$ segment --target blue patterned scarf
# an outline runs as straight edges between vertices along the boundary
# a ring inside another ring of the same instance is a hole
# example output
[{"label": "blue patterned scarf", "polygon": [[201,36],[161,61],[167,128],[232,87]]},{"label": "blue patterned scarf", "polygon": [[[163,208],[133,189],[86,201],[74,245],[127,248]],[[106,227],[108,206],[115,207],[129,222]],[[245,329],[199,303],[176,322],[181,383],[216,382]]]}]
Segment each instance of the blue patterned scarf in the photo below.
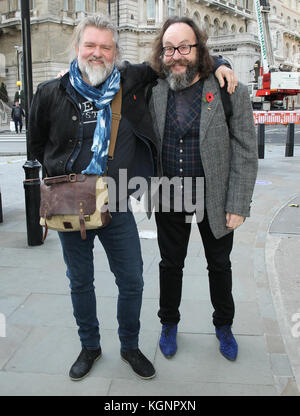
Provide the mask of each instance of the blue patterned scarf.
[{"label": "blue patterned scarf", "polygon": [[70,81],[72,85],[80,95],[93,102],[97,109],[99,109],[97,116],[97,124],[95,129],[91,151],[94,153],[90,163],[82,173],[87,174],[93,174],[102,175],[106,172],[106,167],[110,140],[112,116],[110,103],[120,88],[120,73],[115,67],[109,76],[99,88],[93,87],[84,81],[79,70],[77,59],[71,62],[70,69]]}]

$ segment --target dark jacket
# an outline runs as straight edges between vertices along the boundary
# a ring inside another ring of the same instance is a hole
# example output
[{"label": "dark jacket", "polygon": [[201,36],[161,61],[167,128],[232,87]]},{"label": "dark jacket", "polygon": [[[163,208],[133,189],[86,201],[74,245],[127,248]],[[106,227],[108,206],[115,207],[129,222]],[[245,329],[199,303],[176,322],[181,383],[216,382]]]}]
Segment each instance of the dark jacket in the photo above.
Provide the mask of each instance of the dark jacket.
[{"label": "dark jacket", "polygon": [[[28,133],[29,141],[29,149],[31,153],[45,168],[48,176],[55,176],[65,174],[68,161],[73,153],[77,142],[82,138],[83,131],[80,110],[74,98],[74,91],[69,80],[68,72],[60,79],[54,79],[40,84],[33,99],[30,112]],[[134,162],[134,166],[128,166],[129,176],[137,176],[148,177],[155,174],[156,140],[152,125],[151,117],[147,107],[145,87],[150,83],[155,81],[156,76],[149,66],[143,64],[139,65],[132,65],[128,63],[124,63],[121,69],[122,99],[122,106],[121,115],[129,124],[136,139],[136,146]],[[125,161],[129,155],[125,153],[121,155]]]},{"label": "dark jacket", "polygon": [[23,109],[20,104],[18,107],[14,105],[12,108],[11,117],[14,120],[22,120],[22,116],[25,117],[25,114]]}]

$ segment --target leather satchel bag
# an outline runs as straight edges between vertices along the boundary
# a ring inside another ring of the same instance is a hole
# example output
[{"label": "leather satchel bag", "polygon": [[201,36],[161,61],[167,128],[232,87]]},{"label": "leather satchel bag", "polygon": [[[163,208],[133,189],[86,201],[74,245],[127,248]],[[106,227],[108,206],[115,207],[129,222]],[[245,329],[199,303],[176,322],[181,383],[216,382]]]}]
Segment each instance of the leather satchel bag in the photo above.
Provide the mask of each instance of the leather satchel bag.
[{"label": "leather satchel bag", "polygon": [[[45,177],[40,186],[41,195],[40,212],[40,225],[45,226],[44,241],[46,237],[48,229],[66,232],[71,231],[80,231],[82,239],[86,239],[86,230],[100,228],[108,225],[111,220],[111,216],[108,209],[108,189],[103,176],[78,174],[72,173],[71,174],[52,177]],[[112,118],[111,135],[109,149],[108,160],[112,160],[113,158],[116,141],[121,114],[122,91],[121,87],[111,104]]]}]

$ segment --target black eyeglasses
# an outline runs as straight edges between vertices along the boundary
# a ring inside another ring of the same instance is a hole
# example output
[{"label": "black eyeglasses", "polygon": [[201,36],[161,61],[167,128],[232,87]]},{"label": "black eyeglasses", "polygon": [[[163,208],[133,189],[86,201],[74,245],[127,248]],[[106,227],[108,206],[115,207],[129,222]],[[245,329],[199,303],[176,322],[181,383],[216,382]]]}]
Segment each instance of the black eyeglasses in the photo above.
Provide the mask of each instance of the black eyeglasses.
[{"label": "black eyeglasses", "polygon": [[172,56],[174,55],[176,50],[182,55],[187,55],[191,52],[191,48],[194,47],[198,46],[198,44],[194,44],[192,45],[181,45],[177,47],[167,46],[162,48],[162,53],[166,56]]}]

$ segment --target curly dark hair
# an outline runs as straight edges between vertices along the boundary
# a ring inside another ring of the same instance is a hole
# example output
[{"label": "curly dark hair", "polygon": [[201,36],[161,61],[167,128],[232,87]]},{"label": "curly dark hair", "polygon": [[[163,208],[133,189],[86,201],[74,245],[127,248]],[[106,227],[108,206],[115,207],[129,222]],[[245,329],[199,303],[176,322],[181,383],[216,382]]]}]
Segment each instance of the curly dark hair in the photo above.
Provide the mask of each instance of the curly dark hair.
[{"label": "curly dark hair", "polygon": [[195,22],[191,19],[187,17],[172,16],[166,20],[157,36],[154,41],[150,63],[152,67],[158,74],[161,78],[165,78],[165,75],[163,71],[162,52],[163,47],[162,40],[164,35],[166,31],[172,24],[179,23],[184,23],[190,26],[194,32],[196,37],[197,48],[198,56],[198,63],[199,73],[201,78],[207,78],[209,74],[213,71],[214,66],[213,59],[209,53],[206,43],[208,38],[206,32],[201,30]]}]

